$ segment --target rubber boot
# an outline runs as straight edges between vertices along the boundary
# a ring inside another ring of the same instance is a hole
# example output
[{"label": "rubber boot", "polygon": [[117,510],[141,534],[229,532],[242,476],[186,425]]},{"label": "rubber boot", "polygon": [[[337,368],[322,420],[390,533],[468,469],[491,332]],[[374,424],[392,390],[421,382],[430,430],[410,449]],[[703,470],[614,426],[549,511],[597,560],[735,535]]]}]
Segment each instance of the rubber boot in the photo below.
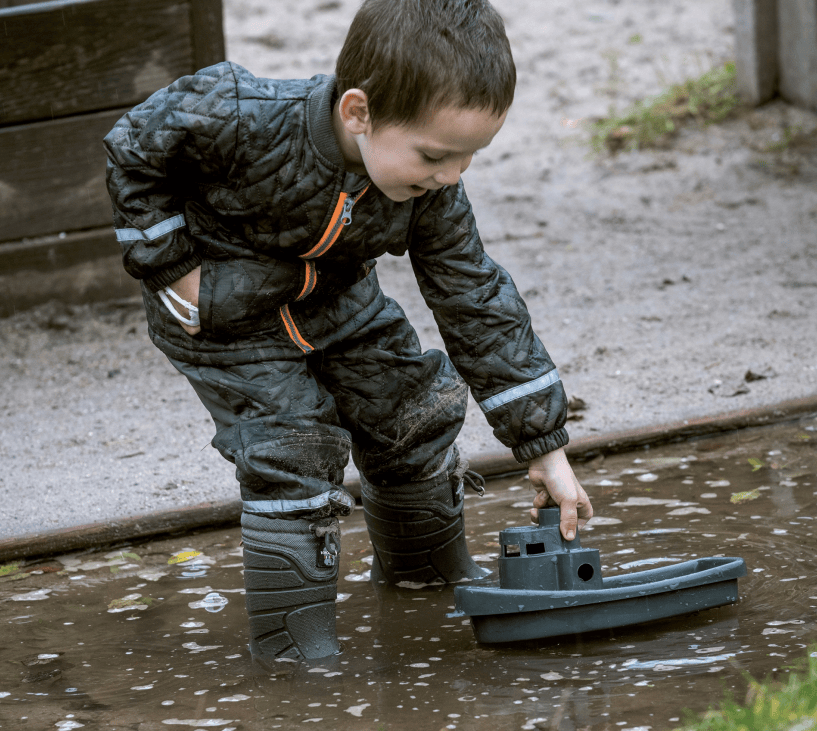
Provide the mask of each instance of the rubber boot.
[{"label": "rubber boot", "polygon": [[268,661],[281,657],[297,659],[323,658],[337,653],[339,649],[336,633],[335,601],[337,594],[338,556],[340,549],[340,533],[337,519],[310,520],[306,519],[272,519],[245,512],[241,520],[242,528],[246,605],[249,618],[251,652],[254,658]]},{"label": "rubber boot", "polygon": [[374,552],[371,577],[373,583],[384,582],[391,584],[406,582],[430,584],[448,583],[485,578],[491,572],[477,565],[470,556],[466,545],[463,514],[464,500],[463,477],[476,490],[482,494],[484,482],[480,476],[467,470],[467,462],[461,462],[452,474],[437,476],[426,481],[409,483],[401,486],[377,489],[361,476],[361,492],[365,519]]}]

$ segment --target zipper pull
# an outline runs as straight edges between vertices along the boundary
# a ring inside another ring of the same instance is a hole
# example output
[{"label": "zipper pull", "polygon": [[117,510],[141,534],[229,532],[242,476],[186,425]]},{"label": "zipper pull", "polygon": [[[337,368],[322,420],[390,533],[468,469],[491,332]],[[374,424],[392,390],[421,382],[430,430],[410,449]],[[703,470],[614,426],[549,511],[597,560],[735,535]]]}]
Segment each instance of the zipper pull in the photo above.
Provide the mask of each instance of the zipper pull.
[{"label": "zipper pull", "polygon": [[344,226],[350,225],[352,221],[352,209],[357,198],[347,197],[344,203],[341,215],[341,221]]}]

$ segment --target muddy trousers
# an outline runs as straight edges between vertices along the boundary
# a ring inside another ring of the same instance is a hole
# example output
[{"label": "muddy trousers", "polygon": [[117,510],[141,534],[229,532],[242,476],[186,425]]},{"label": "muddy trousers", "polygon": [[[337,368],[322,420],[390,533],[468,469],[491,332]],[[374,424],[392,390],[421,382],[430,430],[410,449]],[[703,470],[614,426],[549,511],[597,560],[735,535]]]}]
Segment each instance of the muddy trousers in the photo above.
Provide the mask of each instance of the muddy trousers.
[{"label": "muddy trousers", "polygon": [[[326,542],[326,521],[350,513],[355,504],[343,487],[343,470],[351,453],[364,479],[370,535],[382,546],[377,555],[390,554],[391,539],[400,544],[393,553],[414,553],[404,539],[423,544],[423,531],[390,537],[390,531],[400,529],[400,511],[415,511],[422,508],[430,510],[428,527],[437,535],[452,521],[459,525],[444,542],[456,534],[463,547],[449,553],[467,558],[466,575],[481,574],[466,553],[462,531],[462,470],[453,444],[466,414],[467,388],[444,353],[436,350],[421,352],[419,340],[397,304],[385,297],[383,309],[348,338],[306,355],[282,334],[277,357],[218,367],[170,360],[188,379],[213,418],[217,431],[212,443],[224,457],[235,464],[244,507],[242,525],[245,543],[245,579],[253,648],[276,654],[316,656],[337,644],[333,638],[311,649],[301,637],[312,634],[308,627],[330,621],[328,608],[305,612],[305,605],[331,605],[336,593],[338,534]],[[386,579],[399,582],[399,558],[389,557]]]}]

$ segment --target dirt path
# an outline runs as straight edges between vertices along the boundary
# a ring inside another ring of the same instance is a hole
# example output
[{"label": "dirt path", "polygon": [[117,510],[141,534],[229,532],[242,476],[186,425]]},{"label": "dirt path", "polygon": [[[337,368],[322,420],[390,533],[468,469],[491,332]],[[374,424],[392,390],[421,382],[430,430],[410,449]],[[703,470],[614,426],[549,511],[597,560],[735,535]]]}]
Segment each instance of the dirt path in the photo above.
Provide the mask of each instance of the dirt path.
[{"label": "dirt path", "polygon": [[[464,176],[488,252],[509,270],[528,303],[537,331],[558,365],[569,394],[588,404],[570,424],[573,437],[758,406],[814,394],[817,381],[817,154],[814,145],[767,151],[782,140],[786,126],[817,129],[817,116],[777,102],[714,128],[684,130],[666,149],[591,159],[582,123],[701,72],[733,55],[730,0],[592,2],[500,0],[521,76],[516,101],[504,130]],[[73,308],[53,304],[0,321],[0,427],[4,436],[0,449],[0,535],[16,535],[237,496],[231,468],[207,445],[213,428],[187,385],[148,342],[138,301],[115,304]],[[293,77],[330,72],[356,1],[224,0],[228,58],[263,76]],[[383,288],[403,305],[427,348],[441,346],[434,322],[419,297],[406,259],[384,258],[378,267]],[[460,442],[467,455],[502,450],[473,404]],[[746,381],[748,370],[762,379]]]}]

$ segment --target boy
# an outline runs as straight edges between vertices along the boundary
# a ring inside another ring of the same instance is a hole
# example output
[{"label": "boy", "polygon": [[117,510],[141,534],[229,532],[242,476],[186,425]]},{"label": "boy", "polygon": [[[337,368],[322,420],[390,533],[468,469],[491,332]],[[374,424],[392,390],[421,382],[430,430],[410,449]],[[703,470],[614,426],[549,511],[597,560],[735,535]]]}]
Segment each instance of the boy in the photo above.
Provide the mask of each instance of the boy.
[{"label": "boy", "polygon": [[[337,516],[349,515],[354,502],[341,483],[350,451],[360,472],[365,518],[374,549],[372,581],[449,582],[480,578],[486,573],[469,558],[463,528],[463,483],[477,478],[459,458],[454,440],[463,422],[469,385],[499,439],[528,467],[531,483],[538,491],[531,514],[547,503],[560,505],[562,531],[568,539],[593,510],[564,456],[566,400],[556,369],[531,327],[528,313],[508,274],[484,253],[460,178],[476,151],[487,146],[502,127],[515,87],[515,68],[501,19],[487,0],[365,0],[350,28],[333,76],[289,81],[258,79],[236,64],[222,63],[173,83],[124,116],[106,138],[109,189],[126,271],[142,281],[151,339],[187,378],[215,420],[214,446],[235,465],[243,502],[242,534],[252,654],[259,657],[319,658],[337,652],[334,605],[340,544]],[[409,255],[422,293],[435,317],[449,353],[420,350],[418,339],[399,306],[380,292],[373,261],[385,253]]]}]

